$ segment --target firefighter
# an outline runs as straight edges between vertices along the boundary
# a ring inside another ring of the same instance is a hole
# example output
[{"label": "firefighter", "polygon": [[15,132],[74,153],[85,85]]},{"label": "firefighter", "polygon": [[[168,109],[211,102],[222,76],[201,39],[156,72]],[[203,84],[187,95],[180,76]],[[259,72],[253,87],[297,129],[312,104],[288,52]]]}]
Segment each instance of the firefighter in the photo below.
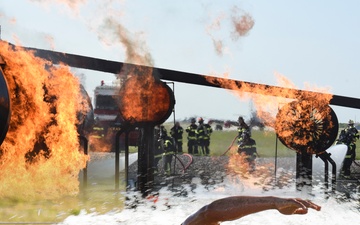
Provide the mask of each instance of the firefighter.
[{"label": "firefighter", "polygon": [[160,137],[162,133],[162,132],[166,131],[164,127],[165,126],[156,125],[154,129],[154,172],[155,174],[158,173],[158,164],[161,159],[164,152],[162,145],[162,141]]},{"label": "firefighter", "polygon": [[258,155],[256,145],[256,141],[249,136],[251,135],[247,132],[243,132],[242,135],[241,140],[242,141],[238,142],[238,153],[242,156],[243,156],[248,165],[249,172],[254,172],[255,170],[255,159],[256,159]]},{"label": "firefighter", "polygon": [[197,138],[196,134],[197,126],[195,123],[196,122],[195,118],[193,118],[191,119],[191,123],[186,129],[186,131],[188,135],[187,137],[188,141],[188,152],[189,154],[193,154],[197,155],[198,153]]},{"label": "firefighter", "polygon": [[209,123],[205,123],[204,126],[206,131],[207,137],[206,135],[204,142],[205,140],[205,143],[206,155],[210,155],[210,138],[213,131],[211,125]]},{"label": "firefighter", "polygon": [[171,137],[175,140],[174,141],[176,147],[177,153],[182,153],[183,151],[182,147],[183,145],[183,133],[184,131],[182,127],[179,122],[176,122],[175,124],[170,130]]},{"label": "firefighter", "polygon": [[93,138],[97,138],[99,139],[104,138],[105,134],[104,136],[104,127],[102,126],[100,121],[98,117],[95,117],[95,123],[93,127],[93,131],[92,136]]},{"label": "firefighter", "polygon": [[209,144],[210,146],[210,136],[212,132],[212,129],[210,125],[208,124],[204,124],[204,122],[203,118],[200,117],[198,121],[199,125],[196,132],[197,135],[198,145],[200,148],[200,154],[202,154],[208,156],[210,153]]},{"label": "firefighter", "polygon": [[347,150],[343,164],[343,166],[341,172],[345,178],[350,178],[350,169],[352,164],[356,157],[356,142],[359,138],[359,134],[357,129],[355,128],[353,120],[349,120],[348,125],[348,126],[341,131],[337,140],[336,144],[343,144],[347,145]]},{"label": "firefighter", "polygon": [[245,122],[243,117],[239,116],[238,121],[239,125],[237,129],[238,133],[237,139],[238,143],[240,143],[242,138],[242,133],[246,132],[247,133],[251,136],[251,133],[250,128]]},{"label": "firefighter", "polygon": [[160,140],[161,144],[160,145],[163,151],[162,157],[163,163],[164,174],[168,176],[171,175],[171,168],[172,158],[175,153],[175,145],[172,138],[169,136],[167,134],[166,130],[160,134]]}]

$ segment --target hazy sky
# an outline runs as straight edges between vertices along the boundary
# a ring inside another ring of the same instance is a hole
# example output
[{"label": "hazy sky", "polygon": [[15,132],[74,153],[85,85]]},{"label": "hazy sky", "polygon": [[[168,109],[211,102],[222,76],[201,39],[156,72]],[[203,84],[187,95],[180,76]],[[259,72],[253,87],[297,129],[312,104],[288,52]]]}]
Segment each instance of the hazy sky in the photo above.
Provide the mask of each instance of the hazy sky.
[{"label": "hazy sky", "polygon": [[[47,49],[125,62],[132,62],[128,55],[130,47],[139,53],[149,56],[147,64],[157,67],[202,74],[222,76],[226,74],[232,79],[279,86],[276,74],[281,74],[300,90],[309,86],[328,89],[332,94],[359,98],[360,83],[360,3],[356,0],[346,1],[324,0],[313,1],[309,0],[296,1],[278,0],[247,0],[197,1],[189,0],[177,1],[155,0],[151,1],[143,0],[120,1],[102,0],[1,0],[0,11],[1,39],[25,46]],[[175,83],[176,117],[180,119],[196,115],[208,118],[228,119],[235,120],[241,114],[248,120],[249,113],[254,106],[246,99],[241,99],[227,90],[179,83]],[[85,86],[90,96],[101,80],[110,81],[114,79],[114,75],[86,70],[76,70],[86,76]],[[340,122],[346,122],[349,118],[359,121],[360,111],[355,109],[332,106]],[[239,21],[244,16],[252,19],[254,23],[252,28],[240,35],[236,33],[232,22],[234,18]],[[115,25],[109,22],[116,21]]]}]

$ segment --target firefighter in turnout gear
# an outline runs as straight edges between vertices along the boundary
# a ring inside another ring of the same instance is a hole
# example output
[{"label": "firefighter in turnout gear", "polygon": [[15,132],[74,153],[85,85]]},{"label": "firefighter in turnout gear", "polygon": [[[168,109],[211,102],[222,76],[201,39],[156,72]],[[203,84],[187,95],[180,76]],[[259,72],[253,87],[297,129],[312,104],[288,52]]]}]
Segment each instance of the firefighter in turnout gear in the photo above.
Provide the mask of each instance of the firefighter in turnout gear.
[{"label": "firefighter in turnout gear", "polygon": [[154,173],[158,173],[158,164],[161,159],[164,152],[162,145],[162,141],[160,137],[164,131],[165,133],[166,131],[166,130],[164,126],[157,125],[154,129],[154,166]]},{"label": "firefighter in turnout gear", "polygon": [[238,119],[238,121],[239,125],[237,129],[238,133],[237,140],[239,144],[242,140],[243,136],[242,134],[245,132],[249,134],[250,137],[251,135],[250,127],[245,123],[244,118],[240,116]]},{"label": "firefighter in turnout gear", "polygon": [[343,164],[342,171],[341,171],[344,177],[346,178],[350,178],[350,169],[352,164],[356,157],[356,142],[359,138],[359,134],[357,129],[355,128],[353,120],[349,120],[348,125],[347,127],[340,132],[339,137],[336,142],[336,144],[343,144],[347,145],[347,150]]},{"label": "firefighter in turnout gear", "polygon": [[166,131],[165,131],[161,133],[160,138],[160,145],[163,150],[162,158],[164,174],[168,176],[171,175],[171,168],[172,158],[175,153],[175,146],[172,138],[168,136]]},{"label": "firefighter in turnout gear", "polygon": [[191,119],[191,123],[186,129],[186,131],[188,135],[187,137],[188,141],[188,152],[189,154],[193,154],[197,155],[198,154],[197,137],[196,133],[197,127],[198,126],[194,123],[196,122],[195,118],[193,118]]},{"label": "firefighter in turnout gear", "polygon": [[238,153],[242,156],[243,156],[248,165],[249,172],[254,172],[255,170],[255,159],[256,159],[258,155],[256,145],[256,141],[249,136],[251,135],[247,132],[243,132],[242,135],[241,141],[239,142],[238,143]]},{"label": "firefighter in turnout gear", "polygon": [[212,129],[210,125],[208,124],[204,124],[204,122],[203,118],[200,117],[198,121],[199,125],[196,132],[197,136],[198,144],[200,152],[200,154],[202,154],[208,156],[210,153],[209,144],[210,146],[210,136],[212,132]]},{"label": "firefighter in turnout gear", "polygon": [[207,135],[207,136],[204,141],[205,141],[205,143],[206,155],[210,155],[210,139],[212,138],[210,138],[213,131],[211,125],[209,123],[205,123],[204,126],[206,129],[205,128]]},{"label": "firefighter in turnout gear", "polygon": [[183,133],[184,131],[179,122],[176,122],[174,126],[172,127],[170,131],[171,137],[173,137],[175,144],[177,152],[178,153],[182,153],[183,151],[182,147],[183,145]]},{"label": "firefighter in turnout gear", "polygon": [[160,160],[161,158],[163,162],[163,168],[165,175],[170,175],[171,173],[171,166],[172,158],[175,152],[175,146],[173,142],[173,139],[167,135],[167,132],[164,126],[160,126],[160,128],[157,137],[159,138],[156,143],[155,145],[157,149],[155,149],[155,170],[157,173],[157,167]]}]

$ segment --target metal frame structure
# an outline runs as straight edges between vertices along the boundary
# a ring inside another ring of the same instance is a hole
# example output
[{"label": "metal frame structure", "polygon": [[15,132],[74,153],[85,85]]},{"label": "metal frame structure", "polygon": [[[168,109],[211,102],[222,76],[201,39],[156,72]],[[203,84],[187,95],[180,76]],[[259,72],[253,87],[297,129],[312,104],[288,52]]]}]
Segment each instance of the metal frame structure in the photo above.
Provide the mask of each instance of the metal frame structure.
[{"label": "metal frame structure", "polygon": [[[250,87],[253,92],[258,94],[269,95],[287,98],[297,99],[304,95],[325,95],[329,96],[329,94],[280,87],[229,79],[223,78],[218,78],[214,79],[210,76],[166,69],[133,64],[113,61],[102,59],[72,54],[53,51],[26,47],[21,47],[22,49],[33,52],[35,56],[39,57],[52,62],[54,64],[58,64],[62,63],[72,67],[80,68],[110,73],[119,74],[122,69],[137,68],[141,70],[146,69],[151,69],[156,72],[152,73],[157,79],[212,87],[230,89],[230,87],[223,87],[222,82],[230,83],[240,91],[243,86]],[[140,191],[145,194],[148,188],[147,185],[153,181],[153,173],[151,173],[152,164],[151,163],[152,154],[151,147],[153,144],[151,138],[153,135],[153,126],[144,126],[143,132],[148,133],[142,138],[149,139],[142,143],[145,145],[139,154],[139,169],[141,170],[138,182]],[[329,103],[331,105],[360,109],[360,99],[356,98],[337,95],[331,95],[331,99]],[[309,176],[311,171],[311,166],[309,166],[311,155],[303,154],[297,154],[297,168],[300,172],[307,169],[306,175]],[[131,127],[123,127],[123,129],[117,133],[116,152],[116,166],[115,171],[117,180],[119,176],[119,147],[118,138],[124,131],[126,135]],[[336,166],[330,156],[326,154],[322,154],[318,156],[325,162],[325,178],[327,182],[328,162],[333,166],[333,171]],[[125,148],[126,157],[128,157],[128,147],[125,142]],[[4,121],[0,121],[1,126],[8,125]],[[0,93],[2,96],[6,96],[6,93]],[[4,135],[0,133],[0,138]],[[118,179],[116,186],[118,189]],[[2,109],[0,112],[4,114]]]}]

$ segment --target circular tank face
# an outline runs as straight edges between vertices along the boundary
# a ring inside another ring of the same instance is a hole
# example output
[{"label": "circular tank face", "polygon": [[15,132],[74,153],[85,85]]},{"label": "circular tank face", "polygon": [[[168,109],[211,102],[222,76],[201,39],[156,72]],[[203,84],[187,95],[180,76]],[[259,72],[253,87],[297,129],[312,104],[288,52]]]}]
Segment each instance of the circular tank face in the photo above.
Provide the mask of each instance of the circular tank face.
[{"label": "circular tank face", "polygon": [[90,97],[89,96],[83,85],[80,85],[80,88],[82,100],[81,103],[83,104],[83,108],[89,109],[85,112],[78,112],[77,116],[79,123],[78,122],[77,127],[78,133],[82,136],[86,136],[90,134],[92,132],[95,121],[94,118],[94,112]]},{"label": "circular tank face", "polygon": [[174,96],[172,91],[168,85],[161,81],[156,80],[150,77],[148,81],[140,76],[133,76],[126,80],[119,92],[119,98],[118,103],[121,116],[126,121],[132,124],[161,124],[171,115],[174,105]]},{"label": "circular tank face", "polygon": [[8,87],[7,83],[2,70],[0,69],[0,146],[6,136],[6,134],[8,130],[10,118],[10,101]]},{"label": "circular tank face", "polygon": [[318,105],[310,101],[303,101],[294,101],[287,104],[280,109],[276,117],[275,129],[279,139],[283,144],[289,148],[298,152],[306,152],[310,154],[316,154],[324,151],[332,145],[336,139],[338,132],[338,120],[335,113],[329,105]]}]

